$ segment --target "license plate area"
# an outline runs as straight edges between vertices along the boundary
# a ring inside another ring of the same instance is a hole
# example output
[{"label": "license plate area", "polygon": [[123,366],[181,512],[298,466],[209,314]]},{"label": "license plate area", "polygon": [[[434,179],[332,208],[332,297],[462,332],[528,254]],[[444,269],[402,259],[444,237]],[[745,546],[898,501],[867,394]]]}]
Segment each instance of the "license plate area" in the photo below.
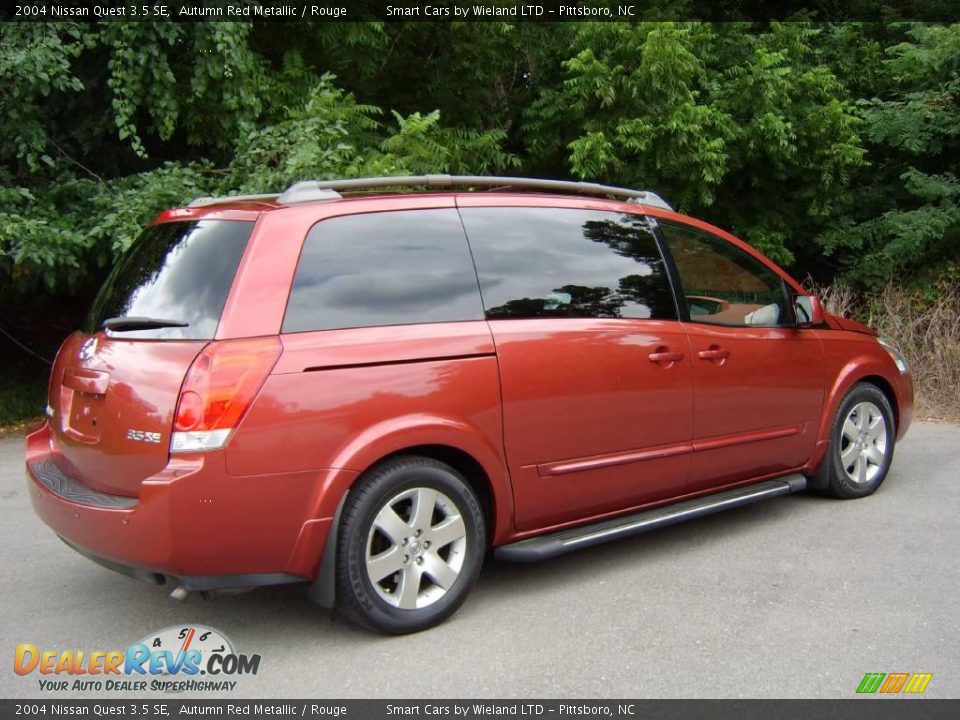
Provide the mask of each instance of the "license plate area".
[{"label": "license plate area", "polygon": [[79,368],[66,368],[61,386],[60,403],[61,429],[64,435],[76,441],[89,444],[94,444],[100,441],[109,374],[104,372]]}]

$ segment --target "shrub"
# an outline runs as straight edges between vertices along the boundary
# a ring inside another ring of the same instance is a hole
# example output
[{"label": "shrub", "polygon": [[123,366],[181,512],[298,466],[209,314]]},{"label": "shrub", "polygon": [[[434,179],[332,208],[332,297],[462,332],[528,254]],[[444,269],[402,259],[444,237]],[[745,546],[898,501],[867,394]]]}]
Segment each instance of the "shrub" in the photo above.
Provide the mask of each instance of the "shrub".
[{"label": "shrub", "polygon": [[855,292],[850,286],[839,283],[816,289],[830,312],[862,321],[896,341],[908,359],[915,386],[917,418],[960,422],[960,282],[945,274],[930,291],[910,290],[898,284],[890,284],[874,295],[865,297]]}]

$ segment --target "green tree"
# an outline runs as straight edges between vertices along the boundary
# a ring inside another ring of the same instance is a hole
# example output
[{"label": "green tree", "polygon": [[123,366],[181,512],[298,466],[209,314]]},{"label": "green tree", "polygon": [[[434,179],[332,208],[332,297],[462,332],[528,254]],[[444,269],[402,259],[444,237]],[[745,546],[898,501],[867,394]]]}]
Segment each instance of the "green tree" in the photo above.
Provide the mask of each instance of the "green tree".
[{"label": "green tree", "polygon": [[947,262],[960,262],[960,186],[956,170],[960,147],[960,25],[906,25],[906,39],[887,48],[880,69],[880,95],[859,101],[872,165],[859,176],[855,192],[856,204],[820,239],[827,253],[835,258],[846,279],[860,287],[876,287],[894,279],[928,283]]},{"label": "green tree", "polygon": [[373,174],[506,172],[586,178],[655,189],[683,210],[730,229],[782,262],[813,270],[825,281],[838,272],[868,288],[894,277],[922,282],[957,253],[958,26],[930,24],[694,23],[270,23],[45,23],[0,25],[0,132],[0,296],[14,300],[40,288],[77,292],[94,285],[139,227],[158,211],[202,194],[278,190],[299,179]]},{"label": "green tree", "polygon": [[275,24],[217,23],[105,23],[101,25],[60,24],[0,25],[0,78],[8,89],[0,110],[0,126],[10,139],[0,152],[0,293],[13,299],[38,289],[77,291],[93,282],[157,212],[201,195],[280,190],[297,180],[361,175],[442,172],[490,172],[519,165],[518,156],[503,149],[508,133],[499,127],[445,125],[440,111],[388,112],[341,89],[315,53],[315,44],[355,43],[358,76],[369,71],[366,51],[385,41],[382,25],[306,25],[278,56],[259,35],[276,37]]},{"label": "green tree", "polygon": [[680,210],[706,216],[733,230],[780,262],[790,263],[806,238],[813,237],[844,204],[853,170],[865,162],[853,106],[840,83],[813,51],[822,31],[805,23],[774,24],[763,30],[744,24],[710,25],[695,23],[606,24],[579,25],[563,82],[544,91],[526,115],[532,153],[554,156],[564,153],[571,172],[584,178],[598,178],[660,189]]}]

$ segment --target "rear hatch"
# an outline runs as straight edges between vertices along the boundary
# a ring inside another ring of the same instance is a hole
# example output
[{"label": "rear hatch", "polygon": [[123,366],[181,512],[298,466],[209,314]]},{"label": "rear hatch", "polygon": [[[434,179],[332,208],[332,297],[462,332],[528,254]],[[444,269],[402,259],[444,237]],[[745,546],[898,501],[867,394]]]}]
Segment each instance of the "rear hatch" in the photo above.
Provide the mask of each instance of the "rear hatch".
[{"label": "rear hatch", "polygon": [[147,228],[116,265],[95,300],[83,331],[73,334],[62,346],[53,368],[48,399],[58,463],[74,479],[100,492],[137,497],[141,482],[164,468],[168,461],[172,427],[181,386],[194,359],[215,336],[220,317],[254,222],[231,220],[200,220],[157,224]]}]

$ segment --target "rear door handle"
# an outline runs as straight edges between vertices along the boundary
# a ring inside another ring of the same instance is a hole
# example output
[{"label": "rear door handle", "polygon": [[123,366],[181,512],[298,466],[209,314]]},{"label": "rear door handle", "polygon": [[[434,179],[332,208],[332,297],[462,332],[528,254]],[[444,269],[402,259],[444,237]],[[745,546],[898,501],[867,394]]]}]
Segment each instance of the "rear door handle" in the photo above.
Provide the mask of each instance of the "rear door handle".
[{"label": "rear door handle", "polygon": [[724,360],[730,357],[731,351],[717,347],[711,347],[710,349],[699,351],[698,354],[699,358],[706,360]]},{"label": "rear door handle", "polygon": [[680,352],[666,351],[659,351],[652,353],[648,356],[651,362],[658,363],[670,363],[682,361],[684,354]]}]

